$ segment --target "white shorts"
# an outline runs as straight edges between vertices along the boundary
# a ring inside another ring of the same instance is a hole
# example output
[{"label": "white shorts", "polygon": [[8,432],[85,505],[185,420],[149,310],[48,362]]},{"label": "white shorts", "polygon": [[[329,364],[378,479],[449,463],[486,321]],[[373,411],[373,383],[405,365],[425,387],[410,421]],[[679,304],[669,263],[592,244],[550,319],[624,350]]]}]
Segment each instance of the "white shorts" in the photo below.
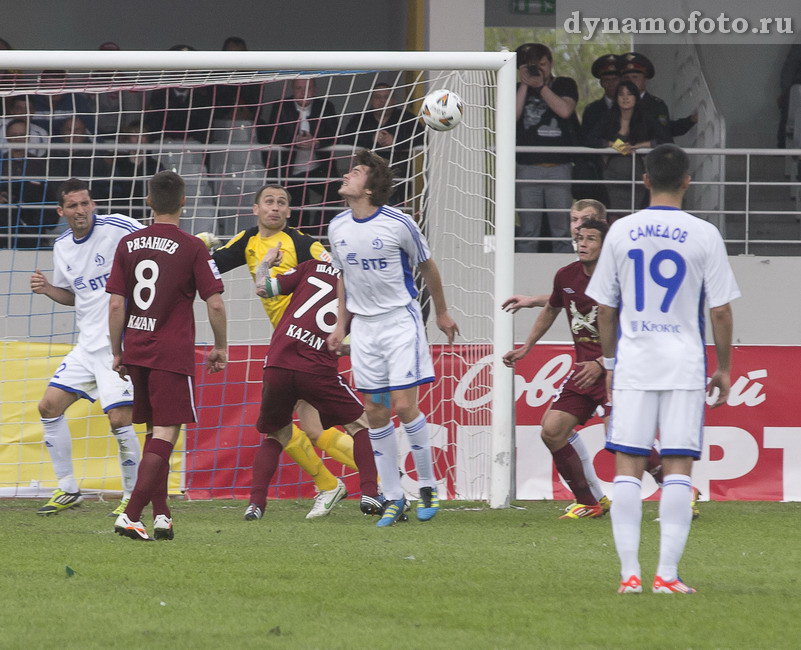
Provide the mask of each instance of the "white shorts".
[{"label": "white shorts", "polygon": [[606,449],[636,455],[649,456],[658,430],[662,455],[687,456],[699,459],[701,454],[705,405],[705,390],[681,390],[645,391],[625,389],[614,389],[612,402],[613,408],[607,431]]},{"label": "white shorts", "polygon": [[108,346],[89,353],[78,345],[65,357],[48,384],[92,401],[99,400],[104,412],[116,407],[133,405],[133,387],[130,381],[122,379],[112,369],[113,356]]},{"label": "white shorts", "polygon": [[434,381],[434,371],[419,304],[415,301],[378,317],[367,317],[354,316],[351,326],[351,358],[355,387],[363,393],[380,393],[408,388]]}]

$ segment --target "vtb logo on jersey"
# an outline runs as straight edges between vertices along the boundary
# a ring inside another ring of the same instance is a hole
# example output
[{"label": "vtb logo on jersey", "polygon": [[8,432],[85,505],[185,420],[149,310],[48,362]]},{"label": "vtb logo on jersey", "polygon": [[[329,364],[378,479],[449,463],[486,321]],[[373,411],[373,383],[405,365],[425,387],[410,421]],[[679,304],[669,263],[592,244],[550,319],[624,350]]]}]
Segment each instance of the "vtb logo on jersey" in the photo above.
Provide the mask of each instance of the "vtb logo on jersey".
[{"label": "vtb logo on jersey", "polygon": [[349,253],[346,257],[346,261],[349,265],[353,265],[357,266],[359,264],[357,258],[356,253]]},{"label": "vtb logo on jersey", "polygon": [[74,284],[75,288],[80,290],[88,288],[84,280],[83,276],[79,276],[74,280]]}]

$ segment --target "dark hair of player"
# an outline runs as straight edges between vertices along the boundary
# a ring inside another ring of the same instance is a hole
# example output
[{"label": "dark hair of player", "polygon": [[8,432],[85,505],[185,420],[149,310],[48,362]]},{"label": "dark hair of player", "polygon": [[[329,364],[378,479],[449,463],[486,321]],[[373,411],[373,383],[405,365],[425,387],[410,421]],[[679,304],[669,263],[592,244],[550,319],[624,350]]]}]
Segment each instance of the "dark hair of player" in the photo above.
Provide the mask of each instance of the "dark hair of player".
[{"label": "dark hair of player", "polygon": [[680,188],[689,171],[689,159],[686,153],[678,146],[671,144],[662,144],[652,150],[645,158],[645,166],[652,191],[661,192],[675,192]]},{"label": "dark hair of player", "polygon": [[608,222],[597,219],[589,219],[580,225],[577,229],[577,231],[588,229],[593,229],[598,231],[601,235],[601,241],[603,242],[607,233],[608,233],[609,227]]},{"label": "dark hair of player", "polygon": [[156,214],[174,214],[180,211],[185,194],[185,184],[183,179],[177,173],[165,170],[157,173],[150,180],[148,184],[148,193],[149,203],[151,207]]},{"label": "dark hair of player", "polygon": [[269,189],[282,191],[285,194],[288,205],[291,205],[291,197],[287,189],[281,185],[273,184],[263,186],[254,194],[254,205],[259,203],[262,195],[265,191]]},{"label": "dark hair of player", "polygon": [[74,192],[87,191],[90,195],[91,199],[91,193],[90,188],[87,182],[73,177],[62,182],[59,186],[57,192],[57,196],[58,204],[63,207],[65,202],[65,195]]},{"label": "dark hair of player", "polygon": [[356,153],[355,160],[356,165],[362,165],[368,167],[368,177],[364,188],[371,191],[370,198],[370,204],[377,206],[384,205],[388,200],[392,192],[393,186],[393,173],[386,160],[377,154],[366,149],[361,149]]}]

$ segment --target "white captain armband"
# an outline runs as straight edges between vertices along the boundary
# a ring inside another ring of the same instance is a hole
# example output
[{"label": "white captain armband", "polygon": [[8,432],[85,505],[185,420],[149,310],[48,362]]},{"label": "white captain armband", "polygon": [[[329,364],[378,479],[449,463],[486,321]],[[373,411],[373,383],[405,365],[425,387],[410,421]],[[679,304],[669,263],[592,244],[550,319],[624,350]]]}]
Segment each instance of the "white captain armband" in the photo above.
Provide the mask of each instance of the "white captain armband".
[{"label": "white captain armband", "polygon": [[276,278],[265,277],[258,281],[257,280],[256,289],[256,294],[263,298],[272,298],[281,294],[280,284]]}]

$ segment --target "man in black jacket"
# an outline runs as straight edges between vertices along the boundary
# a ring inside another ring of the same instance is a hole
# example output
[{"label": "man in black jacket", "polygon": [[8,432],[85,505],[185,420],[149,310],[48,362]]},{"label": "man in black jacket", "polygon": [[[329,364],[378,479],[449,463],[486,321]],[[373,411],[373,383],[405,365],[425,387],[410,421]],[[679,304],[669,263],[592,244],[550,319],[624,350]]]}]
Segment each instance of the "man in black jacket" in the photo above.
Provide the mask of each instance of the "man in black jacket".
[{"label": "man in black jacket", "polygon": [[[339,177],[335,160],[329,148],[334,144],[338,125],[338,117],[331,102],[324,98],[316,96],[316,83],[314,78],[297,78],[289,83],[291,94],[273,105],[266,123],[259,124],[257,132],[259,142],[268,145],[277,145],[286,148],[282,151],[268,151],[266,155],[266,166],[269,172],[274,172],[278,166],[291,197],[292,204],[306,207],[312,203],[307,195],[312,190],[321,196],[322,208],[331,201],[338,201],[338,195],[329,179]],[[324,234],[326,225],[334,213],[321,210],[319,214],[314,214],[306,208],[300,216],[300,225],[314,227],[314,233]]]}]

